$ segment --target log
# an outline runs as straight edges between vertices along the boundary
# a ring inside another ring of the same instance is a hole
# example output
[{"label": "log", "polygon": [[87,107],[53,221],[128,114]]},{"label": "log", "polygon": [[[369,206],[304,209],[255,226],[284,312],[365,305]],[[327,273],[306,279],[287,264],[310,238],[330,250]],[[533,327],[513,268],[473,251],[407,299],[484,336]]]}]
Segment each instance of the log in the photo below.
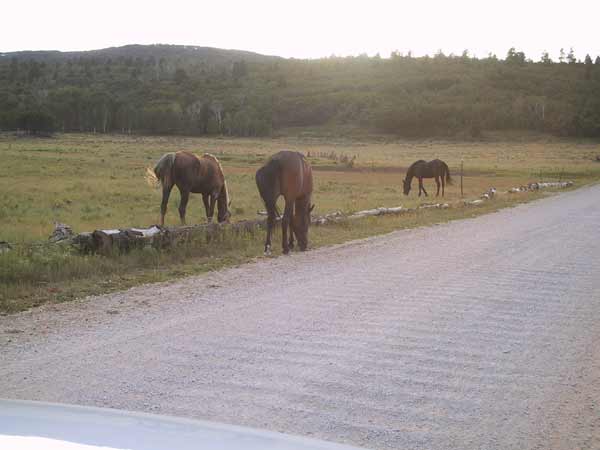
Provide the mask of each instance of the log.
[{"label": "log", "polygon": [[[230,232],[236,235],[253,234],[259,230],[266,228],[266,212],[258,210],[257,214],[262,217],[254,220],[244,220],[232,223],[211,223],[173,227],[161,227],[157,225],[153,225],[148,228],[134,228],[99,230],[81,233],[70,239],[70,244],[82,253],[96,253],[107,255],[117,252],[122,253],[130,251],[135,248],[141,248],[149,246],[160,249],[185,244],[193,240],[204,239],[208,242],[221,236],[226,232]],[[423,204],[416,208],[407,208],[400,206],[387,208],[382,207],[345,214],[340,211],[336,211],[320,216],[314,216],[310,222],[314,225],[323,225],[364,218],[387,215],[397,215],[415,211],[421,209],[445,209],[451,206],[447,203]],[[570,180],[562,182],[547,182],[531,183],[527,185],[510,189],[509,193],[523,192],[549,188],[562,188],[574,185]],[[477,199],[461,202],[465,205],[478,205],[497,196],[496,188],[490,188]]]},{"label": "log", "polygon": [[5,241],[0,241],[0,254],[5,253],[6,253],[12,250],[12,248],[11,244]]},{"label": "log", "polygon": [[447,203],[439,204],[441,203],[437,203],[433,204],[424,204],[419,206],[418,209],[444,209],[449,208],[449,204]]},{"label": "log", "polygon": [[49,238],[48,237],[49,242],[55,243],[71,239],[75,236],[71,227],[65,224],[55,222],[54,225],[55,227],[53,232]]},{"label": "log", "polygon": [[573,186],[574,183],[571,181],[562,181],[558,182],[538,182],[530,183],[525,186],[516,187],[509,189],[508,193],[515,193],[532,191],[536,191],[541,189],[556,188],[565,188]]}]

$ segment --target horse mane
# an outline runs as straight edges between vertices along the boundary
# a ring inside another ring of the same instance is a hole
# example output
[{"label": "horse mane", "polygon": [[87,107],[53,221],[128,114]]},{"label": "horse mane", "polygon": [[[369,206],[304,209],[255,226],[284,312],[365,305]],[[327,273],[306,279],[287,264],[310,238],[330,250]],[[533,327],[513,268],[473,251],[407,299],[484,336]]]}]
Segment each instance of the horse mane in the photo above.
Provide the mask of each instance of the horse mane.
[{"label": "horse mane", "polygon": [[407,180],[410,176],[412,178],[414,170],[415,170],[416,166],[422,164],[426,163],[426,161],[424,160],[418,160],[416,161],[408,167],[406,174],[406,178]]},{"label": "horse mane", "polygon": [[229,205],[229,197],[227,185],[225,178],[223,169],[221,164],[217,157],[215,155],[208,153],[204,153],[202,157],[203,158],[211,160],[215,162],[219,170],[221,176],[223,180],[223,187],[220,195],[221,197],[224,193],[225,199],[225,205]]}]

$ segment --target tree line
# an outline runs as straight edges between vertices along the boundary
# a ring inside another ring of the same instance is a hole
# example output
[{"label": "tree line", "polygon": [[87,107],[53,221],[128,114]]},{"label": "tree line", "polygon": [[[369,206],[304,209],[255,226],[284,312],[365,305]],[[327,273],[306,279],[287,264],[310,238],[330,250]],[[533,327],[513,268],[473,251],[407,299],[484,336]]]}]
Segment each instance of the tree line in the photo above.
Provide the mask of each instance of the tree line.
[{"label": "tree line", "polygon": [[313,60],[284,59],[243,52],[180,46],[130,46],[90,52],[24,52],[0,54],[0,129],[44,133],[55,131],[72,132],[263,136],[291,127],[325,127],[348,126],[407,137],[477,135],[487,130],[517,129],[542,131],[565,136],[600,137],[600,56],[576,60],[574,52],[561,50],[559,61],[553,61],[546,52],[536,62],[512,47],[503,59],[493,55],[483,58],[472,58],[467,51],[460,55],[437,55],[420,57],[394,52],[387,59],[377,56],[335,57]]}]

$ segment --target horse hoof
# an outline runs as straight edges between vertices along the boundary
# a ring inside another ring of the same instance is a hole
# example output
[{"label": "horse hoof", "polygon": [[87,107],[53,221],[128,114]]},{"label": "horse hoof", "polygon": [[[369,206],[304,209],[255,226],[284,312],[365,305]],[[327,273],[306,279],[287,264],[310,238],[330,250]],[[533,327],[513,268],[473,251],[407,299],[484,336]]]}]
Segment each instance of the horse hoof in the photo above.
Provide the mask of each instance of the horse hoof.
[{"label": "horse hoof", "polygon": [[266,256],[270,256],[272,252],[271,253],[271,248],[270,246],[266,246],[264,251],[264,255]]},{"label": "horse hoof", "polygon": [[283,254],[285,255],[289,255],[290,251],[290,249],[288,248],[284,248],[283,250]]}]

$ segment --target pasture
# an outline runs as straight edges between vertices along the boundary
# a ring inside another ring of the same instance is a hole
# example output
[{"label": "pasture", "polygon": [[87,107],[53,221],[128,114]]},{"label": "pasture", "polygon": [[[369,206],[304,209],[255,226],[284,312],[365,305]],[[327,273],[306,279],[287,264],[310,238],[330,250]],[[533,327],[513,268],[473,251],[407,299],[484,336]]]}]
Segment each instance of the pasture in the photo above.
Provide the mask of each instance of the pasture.
[{"label": "pasture", "polygon": [[[409,197],[402,195],[402,181],[406,167],[416,160],[440,158],[448,163],[455,184],[446,187],[445,202],[460,201],[459,175],[460,161],[464,161],[464,198],[475,198],[491,186],[501,190],[539,180],[571,179],[579,185],[600,179],[600,163],[593,162],[600,151],[597,144],[548,138],[498,139],[490,142],[410,141],[387,140],[383,138],[353,139],[304,137],[263,139],[225,139],[66,134],[51,138],[18,138],[6,135],[0,136],[0,241],[12,242],[18,250],[0,256],[0,309],[17,310],[48,300],[62,300],[89,293],[103,292],[147,281],[163,280],[247,260],[261,253],[262,233],[245,241],[171,255],[139,254],[115,257],[118,261],[61,253],[58,263],[52,255],[47,263],[31,261],[32,247],[47,240],[55,221],[69,224],[77,233],[101,228],[144,227],[158,223],[161,192],[148,186],[143,174],[165,152],[187,150],[200,154],[207,152],[215,154],[223,165],[232,201],[232,220],[255,218],[258,211],[264,209],[255,186],[254,172],[270,155],[281,149],[294,149],[309,155],[314,169],[316,215],[338,210],[349,212],[381,206],[412,206],[436,200],[434,180],[424,180],[430,196],[417,198],[417,180]],[[398,228],[442,221],[479,213],[534,197],[538,194],[527,194],[498,200],[480,209],[453,208],[449,211],[432,211],[392,218],[371,219],[347,225],[311,229],[310,239],[312,247],[384,232]],[[200,195],[192,195],[187,210],[187,223],[204,223],[205,217]],[[178,225],[179,192],[174,188],[169,204],[166,225]],[[121,281],[103,286],[115,270],[120,273]],[[281,246],[273,245],[278,255]]]}]

